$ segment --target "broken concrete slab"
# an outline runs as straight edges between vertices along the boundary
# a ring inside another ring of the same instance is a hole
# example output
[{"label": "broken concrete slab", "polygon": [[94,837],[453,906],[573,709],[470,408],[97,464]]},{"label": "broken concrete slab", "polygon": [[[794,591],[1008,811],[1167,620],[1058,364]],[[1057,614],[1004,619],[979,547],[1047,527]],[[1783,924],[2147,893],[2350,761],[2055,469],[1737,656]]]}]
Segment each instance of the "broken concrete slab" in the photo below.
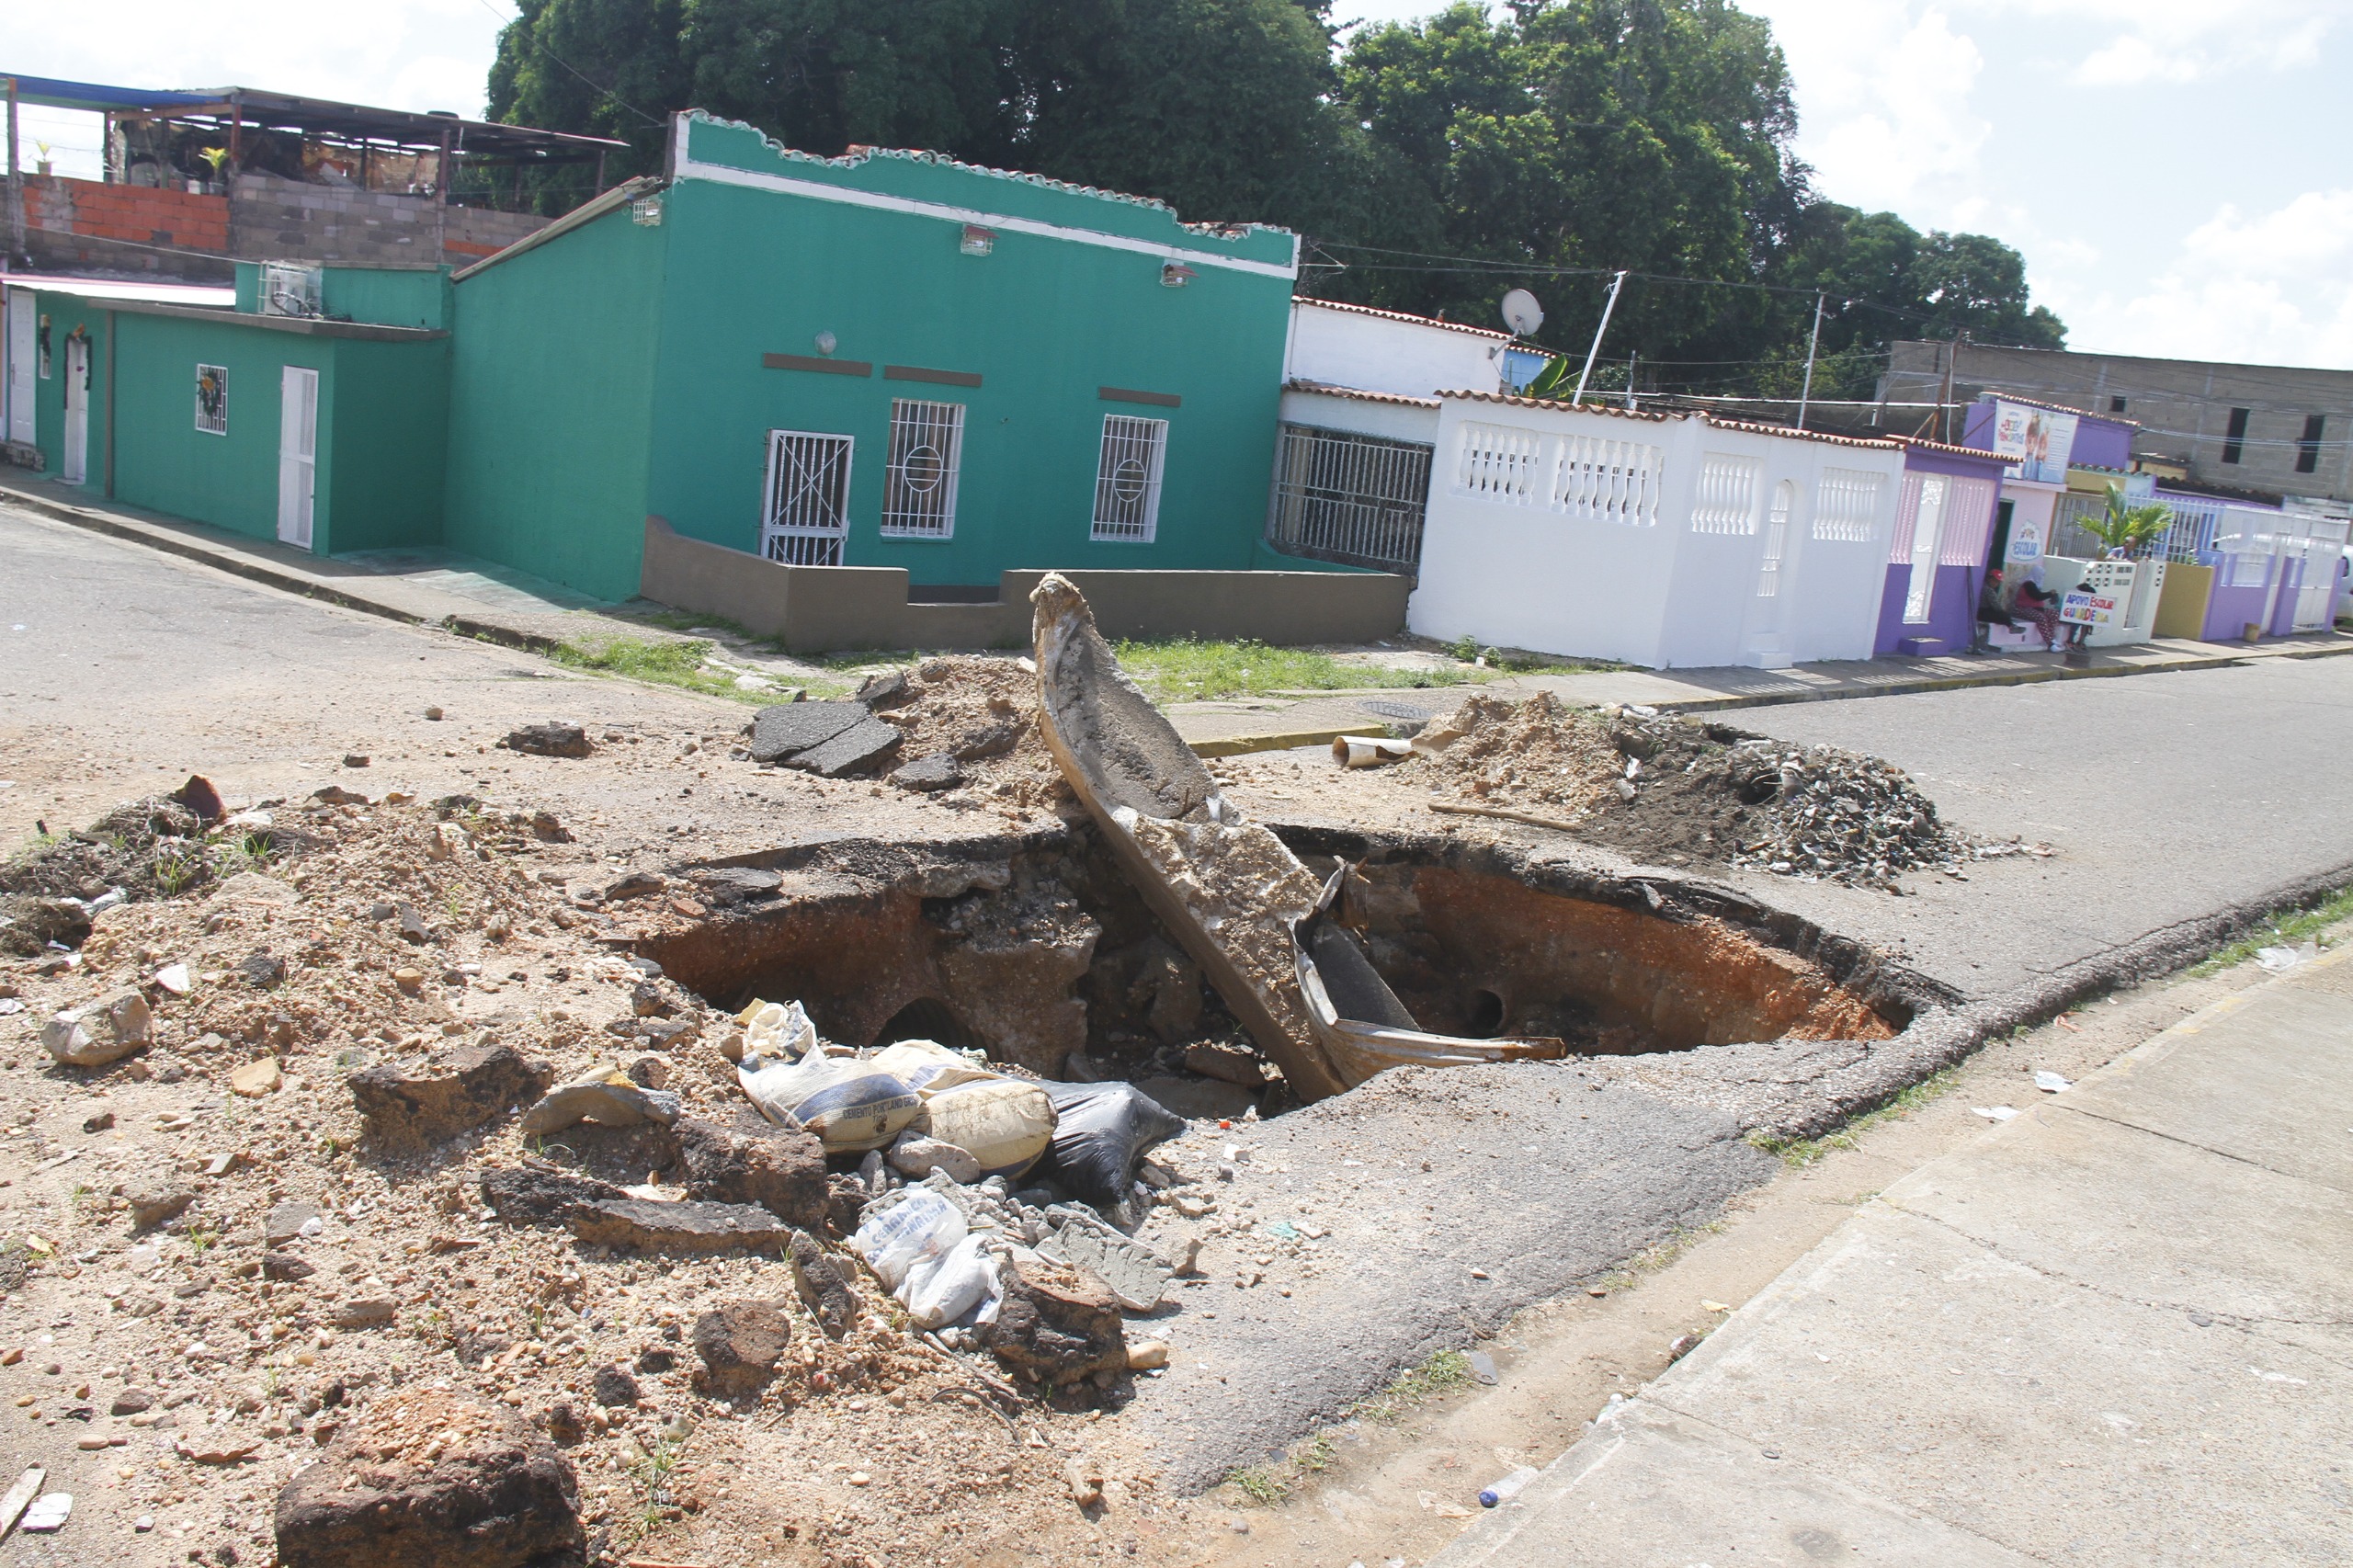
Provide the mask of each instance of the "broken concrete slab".
[{"label": "broken concrete slab", "polygon": [[663,1202],[624,1198],[576,1205],[564,1215],[567,1228],[583,1243],[653,1252],[693,1255],[780,1248],[788,1243],[792,1228],[763,1208],[697,1201]]},{"label": "broken concrete slab", "polygon": [[997,1321],[982,1332],[987,1347],[1025,1377],[1052,1384],[1071,1382],[1099,1371],[1118,1371],[1126,1366],[1126,1348],[1120,1302],[1102,1280],[1074,1268],[1018,1259],[1003,1271],[1005,1293]]},{"label": "broken concrete slab", "polygon": [[516,1105],[543,1093],[554,1072],[545,1064],[527,1059],[509,1046],[484,1040],[413,1066],[384,1064],[356,1074],[347,1081],[369,1137],[387,1152],[411,1152],[428,1148],[490,1122]]},{"label": "broken concrete slab", "polygon": [[680,1164],[689,1195],[699,1199],[758,1206],[794,1225],[813,1229],[824,1224],[828,1206],[823,1143],[804,1129],[776,1126],[750,1109],[739,1108],[730,1119],[719,1122],[683,1118],[675,1124]]},{"label": "broken concrete slab", "polygon": [[756,714],[749,748],[754,762],[768,766],[801,755],[869,719],[867,710],[858,702],[804,701],[764,708]]},{"label": "broken concrete slab", "polygon": [[668,1126],[679,1118],[683,1103],[676,1093],[641,1088],[615,1068],[606,1067],[587,1081],[576,1081],[551,1091],[526,1112],[519,1125],[526,1136],[557,1131],[585,1120],[607,1127],[629,1127],[650,1121]]},{"label": "broken concrete slab", "polygon": [[562,1223],[567,1211],[577,1205],[623,1198],[625,1194],[616,1186],[592,1178],[531,1167],[520,1168],[492,1167],[483,1172],[478,1185],[485,1204],[501,1221],[517,1225],[553,1225]]},{"label": "broken concrete slab", "polygon": [[1040,1243],[1039,1251],[1094,1275],[1110,1289],[1123,1309],[1135,1312],[1150,1312],[1160,1304],[1172,1274],[1172,1269],[1149,1249],[1109,1231],[1066,1222]]},{"label": "broken concrete slab", "polygon": [[862,719],[828,740],[785,760],[785,766],[835,778],[881,762],[895,751],[904,738],[898,727],[874,719]]},{"label": "broken concrete slab", "polygon": [[898,767],[887,777],[890,782],[902,788],[919,792],[935,792],[954,789],[963,782],[962,769],[956,758],[949,754],[940,753],[912,760]]}]

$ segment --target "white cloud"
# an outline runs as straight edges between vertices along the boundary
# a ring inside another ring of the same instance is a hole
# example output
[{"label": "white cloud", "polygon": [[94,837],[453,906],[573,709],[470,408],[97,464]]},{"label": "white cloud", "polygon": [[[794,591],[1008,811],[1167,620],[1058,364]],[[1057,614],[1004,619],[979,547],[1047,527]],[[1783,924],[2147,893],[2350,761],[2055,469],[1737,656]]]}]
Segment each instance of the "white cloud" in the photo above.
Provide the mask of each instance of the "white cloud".
[{"label": "white cloud", "polygon": [[2187,235],[2163,269],[2129,297],[2094,300],[2073,319],[2076,346],[2146,355],[2319,366],[2353,367],[2353,188],[2305,192],[2273,210],[2250,216],[2227,202]]},{"label": "white cloud", "polygon": [[1931,5],[1915,14],[1905,0],[1865,0],[1836,6],[1768,0],[1756,7],[1769,17],[1791,66],[1800,106],[1800,151],[1817,168],[1819,187],[1840,200],[1867,207],[1896,207],[1927,198],[1940,204],[1959,197],[1973,181],[1992,127],[1968,102],[1985,62],[1974,40],[1956,30],[1943,9]]}]

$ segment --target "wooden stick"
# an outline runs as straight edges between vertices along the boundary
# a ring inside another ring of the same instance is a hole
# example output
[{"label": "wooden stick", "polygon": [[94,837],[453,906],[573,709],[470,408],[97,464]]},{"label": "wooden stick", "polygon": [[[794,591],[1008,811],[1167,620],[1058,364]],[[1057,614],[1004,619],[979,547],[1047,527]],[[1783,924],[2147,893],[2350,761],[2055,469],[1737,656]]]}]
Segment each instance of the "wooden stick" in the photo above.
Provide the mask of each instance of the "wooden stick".
[{"label": "wooden stick", "polygon": [[1563,832],[1577,832],[1577,824],[1570,821],[1507,809],[1432,801],[1428,803],[1428,809],[1443,813],[1488,817],[1514,821]]},{"label": "wooden stick", "polygon": [[5,1536],[16,1524],[22,1514],[40,1492],[45,1479],[45,1471],[38,1466],[27,1470],[17,1484],[0,1501],[0,1536]]}]

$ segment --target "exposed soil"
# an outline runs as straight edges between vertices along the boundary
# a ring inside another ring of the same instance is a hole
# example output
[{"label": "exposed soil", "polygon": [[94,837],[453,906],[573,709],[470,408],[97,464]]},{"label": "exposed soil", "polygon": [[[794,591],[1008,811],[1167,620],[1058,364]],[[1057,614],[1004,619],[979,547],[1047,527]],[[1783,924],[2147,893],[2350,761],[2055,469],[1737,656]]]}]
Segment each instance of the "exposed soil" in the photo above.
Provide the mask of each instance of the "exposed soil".
[{"label": "exposed soil", "polygon": [[1074,800],[1040,734],[1036,722],[1037,674],[1028,658],[955,655],[925,659],[896,681],[883,676],[883,682],[897,688],[869,702],[876,716],[901,728],[904,737],[893,759],[896,765],[945,755],[957,761],[964,781],[961,788],[976,798],[1017,808],[1053,810],[1074,806]]}]

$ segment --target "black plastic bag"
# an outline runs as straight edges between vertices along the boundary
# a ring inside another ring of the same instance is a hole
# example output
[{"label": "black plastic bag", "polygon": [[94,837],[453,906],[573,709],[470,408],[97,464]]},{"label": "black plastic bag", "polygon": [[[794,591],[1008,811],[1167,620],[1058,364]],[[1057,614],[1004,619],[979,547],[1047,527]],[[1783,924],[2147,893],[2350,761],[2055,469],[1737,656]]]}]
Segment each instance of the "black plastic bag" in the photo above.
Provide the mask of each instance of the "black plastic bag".
[{"label": "black plastic bag", "polygon": [[1049,1150],[1031,1176],[1050,1179],[1101,1211],[1117,1208],[1129,1199],[1138,1164],[1150,1149],[1185,1131],[1188,1123],[1124,1082],[1071,1083],[1045,1082],[1040,1085],[1051,1100],[1058,1121]]}]

